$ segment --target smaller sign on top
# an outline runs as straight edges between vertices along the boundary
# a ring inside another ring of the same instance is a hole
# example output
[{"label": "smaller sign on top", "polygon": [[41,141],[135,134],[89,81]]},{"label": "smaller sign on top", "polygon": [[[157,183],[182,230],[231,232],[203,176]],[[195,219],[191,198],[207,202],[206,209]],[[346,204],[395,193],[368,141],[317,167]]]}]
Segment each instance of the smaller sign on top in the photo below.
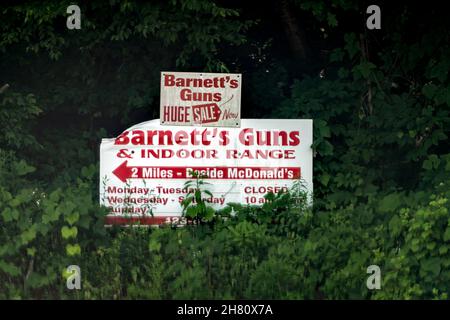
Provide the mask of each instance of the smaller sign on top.
[{"label": "smaller sign on top", "polygon": [[160,118],[161,125],[204,126],[227,127],[240,127],[241,112],[241,98],[242,74],[204,73],[170,72],[161,72]]}]

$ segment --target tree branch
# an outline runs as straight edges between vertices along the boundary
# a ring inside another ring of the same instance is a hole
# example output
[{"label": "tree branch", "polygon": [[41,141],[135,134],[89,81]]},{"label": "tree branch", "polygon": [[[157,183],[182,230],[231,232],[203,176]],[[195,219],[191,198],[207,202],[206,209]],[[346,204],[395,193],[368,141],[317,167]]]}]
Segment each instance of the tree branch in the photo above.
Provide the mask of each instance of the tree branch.
[{"label": "tree branch", "polygon": [[299,26],[295,18],[291,13],[291,9],[287,0],[282,0],[279,5],[281,12],[281,19],[284,26],[284,29],[290,45],[292,51],[295,57],[302,60],[307,60],[309,55],[303,31]]},{"label": "tree branch", "polygon": [[10,87],[9,84],[7,84],[3,85],[0,89],[0,94],[1,94],[5,91]]}]

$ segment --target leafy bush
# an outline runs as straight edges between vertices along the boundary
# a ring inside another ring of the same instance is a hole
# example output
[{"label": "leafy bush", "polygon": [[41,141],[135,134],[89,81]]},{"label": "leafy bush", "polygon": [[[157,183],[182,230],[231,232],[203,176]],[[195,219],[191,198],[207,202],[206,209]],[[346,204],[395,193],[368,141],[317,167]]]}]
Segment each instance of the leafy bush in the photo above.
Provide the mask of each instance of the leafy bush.
[{"label": "leafy bush", "polygon": [[[349,299],[374,299],[447,298],[449,293],[450,236],[448,184],[440,183],[433,193],[391,193],[356,205],[350,205],[338,210],[311,213],[310,208],[296,206],[289,193],[267,194],[268,203],[261,207],[231,204],[228,209],[217,212],[215,223],[177,228],[166,226],[158,228],[114,228],[105,230],[102,224],[103,211],[95,208],[88,188],[89,175],[62,194],[60,189],[46,195],[24,189],[14,195],[2,188],[0,274],[3,285],[0,292],[3,298],[56,298],[115,299],[123,298],[176,299]],[[66,290],[63,270],[70,264],[79,264],[82,271],[82,290]],[[370,292],[366,286],[366,268],[373,264],[379,265],[382,271],[382,290]],[[75,202],[74,197],[86,199],[81,203]]]},{"label": "leafy bush", "polygon": [[96,171],[94,166],[85,169],[81,178],[64,189],[60,188],[47,192],[38,187],[30,185],[20,185],[21,178],[27,174],[34,171],[34,167],[28,165],[23,160],[11,162],[3,158],[2,167],[2,172],[6,172],[13,177],[13,183],[4,180],[4,176],[0,177],[0,279],[1,285],[0,296],[4,298],[25,298],[29,297],[40,298],[60,297],[65,288],[61,287],[63,271],[71,264],[75,264],[80,258],[86,256],[85,252],[93,249],[98,245],[104,243],[106,233],[104,226],[103,217],[106,211],[95,204],[91,188],[93,175]]}]

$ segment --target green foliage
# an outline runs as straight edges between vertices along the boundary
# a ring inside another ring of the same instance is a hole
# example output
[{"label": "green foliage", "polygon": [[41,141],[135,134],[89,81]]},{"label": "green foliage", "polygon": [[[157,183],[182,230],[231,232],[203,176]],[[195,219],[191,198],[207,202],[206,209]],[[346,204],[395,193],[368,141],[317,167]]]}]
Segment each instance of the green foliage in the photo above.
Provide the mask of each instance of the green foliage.
[{"label": "green foliage", "polygon": [[2,172],[7,165],[10,169],[10,175],[16,177],[13,183],[0,178],[0,280],[2,284],[1,297],[6,298],[51,297],[60,297],[62,293],[60,271],[66,268],[79,256],[83,256],[83,250],[94,248],[104,243],[106,232],[104,228],[103,218],[105,211],[97,206],[91,190],[93,175],[80,179],[65,188],[64,192],[59,188],[51,192],[47,192],[38,187],[17,184],[22,177],[33,171],[23,160],[9,163],[7,159],[3,159]]},{"label": "green foliage", "polygon": [[26,130],[30,128],[30,121],[36,117],[42,111],[38,105],[35,96],[31,94],[26,95],[19,93],[6,91],[8,92],[0,96],[0,122],[2,125],[0,129],[0,143],[3,148],[12,148],[16,149],[21,148],[30,148],[34,149],[37,142],[35,138],[30,133],[26,133]]},{"label": "green foliage", "polygon": [[[319,208],[335,209],[360,200],[365,200],[381,190],[412,190],[418,188],[428,189],[439,182],[448,180],[448,130],[450,118],[448,94],[449,84],[447,69],[441,67],[449,64],[448,45],[444,35],[437,32],[420,35],[415,43],[400,41],[405,35],[400,23],[387,37],[384,45],[370,61],[366,48],[373,44],[362,34],[351,32],[344,35],[344,45],[330,52],[328,74],[322,78],[307,76],[300,80],[294,80],[290,96],[285,97],[281,107],[272,114],[277,117],[314,118],[314,149],[316,153],[314,172],[316,181],[315,188],[316,197],[315,205]],[[444,26],[436,24],[438,30]]]},{"label": "green foliage", "polygon": [[[165,226],[156,229],[150,228],[111,229],[107,232],[91,220],[86,224],[81,224],[82,210],[77,221],[71,221],[74,226],[69,227],[65,218],[71,212],[82,209],[70,204],[71,198],[57,190],[42,199],[42,205],[30,205],[38,200],[30,196],[27,202],[23,195],[13,195],[2,189],[2,214],[2,235],[3,239],[0,254],[0,275],[5,286],[1,293],[5,298],[18,297],[23,298],[44,296],[94,299],[98,298],[199,299],[350,299],[391,299],[444,298],[448,296],[448,269],[450,261],[449,186],[441,182],[430,196],[419,193],[391,193],[372,198],[367,203],[351,204],[339,210],[311,212],[305,202],[298,203],[299,195],[292,192],[266,195],[267,203],[260,207],[234,204],[216,213],[215,223],[184,227],[177,229]],[[83,272],[83,289],[76,293],[64,289],[60,272],[69,264],[79,264]],[[379,264],[382,271],[382,291],[369,291],[365,286],[367,265]],[[15,214],[14,207],[41,212],[34,215]],[[84,194],[83,181],[79,181],[79,185],[71,190],[76,194]],[[23,218],[28,222],[21,224]]]},{"label": "green foliage", "polygon": [[206,199],[211,197],[214,195],[205,187],[210,184],[204,180],[208,177],[205,175],[200,174],[197,172],[191,172],[192,177],[196,180],[189,180],[185,182],[184,187],[189,191],[181,203],[183,211],[184,216],[197,222],[206,222],[212,220],[214,216],[215,212],[213,208],[207,204]]}]

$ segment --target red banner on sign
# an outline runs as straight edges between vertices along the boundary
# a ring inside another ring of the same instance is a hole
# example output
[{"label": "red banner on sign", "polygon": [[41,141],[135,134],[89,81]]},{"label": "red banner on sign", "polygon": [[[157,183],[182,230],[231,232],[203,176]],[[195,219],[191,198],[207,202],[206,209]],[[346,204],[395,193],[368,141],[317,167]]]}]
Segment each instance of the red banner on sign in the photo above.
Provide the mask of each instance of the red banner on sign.
[{"label": "red banner on sign", "polygon": [[196,167],[176,167],[132,166],[128,166],[126,160],[113,171],[114,175],[124,182],[128,179],[191,179],[193,170],[211,179],[296,179],[300,178],[301,174],[300,167]]}]

